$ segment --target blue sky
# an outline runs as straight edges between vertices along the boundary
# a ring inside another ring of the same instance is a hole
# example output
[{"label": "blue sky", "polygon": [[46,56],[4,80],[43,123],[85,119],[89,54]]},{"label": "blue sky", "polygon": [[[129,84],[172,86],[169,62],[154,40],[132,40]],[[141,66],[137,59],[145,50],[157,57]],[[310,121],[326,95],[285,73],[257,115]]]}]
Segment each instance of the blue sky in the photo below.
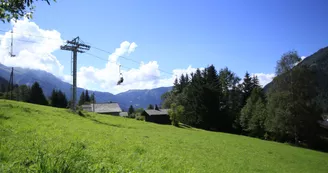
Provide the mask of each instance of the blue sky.
[{"label": "blue sky", "polygon": [[[136,61],[142,61],[146,63],[150,61],[157,61],[160,69],[170,72],[175,69],[185,69],[190,65],[195,68],[213,64],[219,69],[226,66],[242,77],[245,72],[270,74],[274,72],[275,63],[283,53],[289,50],[297,50],[300,56],[307,56],[328,45],[328,24],[326,20],[328,16],[328,1],[318,1],[292,0],[288,1],[276,0],[272,1],[252,0],[248,1],[224,0],[184,1],[186,0],[149,1],[136,0],[114,1],[103,0],[93,1],[71,1],[57,0],[57,3],[52,3],[50,7],[46,3],[38,2],[33,20],[40,28],[47,30],[57,30],[61,35],[62,39],[71,39],[78,35],[84,41],[113,53],[123,41],[134,42],[138,45],[134,52],[127,56]],[[103,68],[107,63],[85,54],[79,54],[78,59],[78,66],[92,66],[96,68]],[[64,74],[70,74],[70,53],[65,51],[57,50],[53,53],[64,67]],[[138,68],[138,64],[119,58],[120,63],[124,66],[132,68]],[[92,49],[88,52],[107,59],[108,54]],[[11,29],[10,25],[2,24],[1,29]],[[161,77],[170,76],[169,74],[162,74]]]}]

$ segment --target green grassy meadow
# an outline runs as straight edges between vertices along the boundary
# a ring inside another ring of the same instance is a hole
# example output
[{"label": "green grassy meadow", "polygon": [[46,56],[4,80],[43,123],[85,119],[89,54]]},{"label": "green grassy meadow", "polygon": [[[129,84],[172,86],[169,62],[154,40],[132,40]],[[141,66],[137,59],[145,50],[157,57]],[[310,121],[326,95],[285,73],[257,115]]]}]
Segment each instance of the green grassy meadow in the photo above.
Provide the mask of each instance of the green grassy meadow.
[{"label": "green grassy meadow", "polygon": [[68,110],[4,100],[0,100],[0,172],[153,172],[235,172],[295,172],[299,173],[304,172],[326,173],[328,169],[328,154],[311,150],[289,146],[289,145],[266,141],[253,138],[222,133],[204,131],[192,128],[179,128],[167,125],[159,125],[126,118],[86,113],[82,116],[72,113]]}]

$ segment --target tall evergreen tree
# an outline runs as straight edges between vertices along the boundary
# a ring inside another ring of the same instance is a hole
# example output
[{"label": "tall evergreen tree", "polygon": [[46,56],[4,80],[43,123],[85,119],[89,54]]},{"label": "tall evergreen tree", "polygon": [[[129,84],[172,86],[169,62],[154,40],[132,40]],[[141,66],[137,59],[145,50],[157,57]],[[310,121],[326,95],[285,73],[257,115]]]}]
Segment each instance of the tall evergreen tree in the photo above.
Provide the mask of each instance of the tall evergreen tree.
[{"label": "tall evergreen tree", "polygon": [[68,105],[68,101],[65,94],[60,90],[58,92],[58,101],[59,99],[58,107],[62,108],[66,108]]},{"label": "tall evergreen tree", "polygon": [[24,102],[28,102],[30,98],[30,94],[31,90],[27,85],[20,85],[18,89],[19,89],[19,100]]},{"label": "tall evergreen tree", "polygon": [[251,94],[253,89],[253,85],[252,78],[251,78],[249,73],[247,71],[243,80],[242,87],[243,96],[242,97],[243,101],[242,99],[242,105],[243,107],[246,103],[246,101]]},{"label": "tall evergreen tree", "polygon": [[55,89],[53,89],[50,97],[51,105],[51,106],[56,107],[58,107],[59,102],[58,93]]},{"label": "tall evergreen tree", "polygon": [[154,109],[154,106],[151,104],[150,103],[147,109],[152,110],[150,109]]},{"label": "tall evergreen tree", "polygon": [[80,98],[78,104],[79,105],[81,106],[82,105],[85,103],[85,95],[83,90],[80,96]]},{"label": "tall evergreen tree", "polygon": [[29,102],[31,103],[43,105],[48,105],[48,102],[45,96],[44,95],[43,91],[38,82],[36,82],[32,85],[31,89],[30,98]]},{"label": "tall evergreen tree", "polygon": [[133,114],[135,111],[133,106],[131,104],[128,110],[128,114],[129,116]]},{"label": "tall evergreen tree", "polygon": [[90,97],[90,102],[92,103],[96,103],[95,96],[95,94],[93,92]]},{"label": "tall evergreen tree", "polygon": [[158,110],[159,110],[159,108],[157,104],[155,104],[155,108],[153,109]]},{"label": "tall evergreen tree", "polygon": [[91,103],[89,102],[91,101],[90,98],[88,90],[86,90],[85,95],[85,102]]},{"label": "tall evergreen tree", "polygon": [[62,108],[66,108],[68,106],[68,102],[65,94],[60,90],[58,90],[58,91],[54,89],[52,92],[50,99],[51,101],[51,106],[56,107]]},{"label": "tall evergreen tree", "polygon": [[247,100],[247,104],[245,105],[241,111],[240,120],[239,119],[240,125],[245,133],[249,134],[252,136],[263,137],[264,133],[264,122],[266,114],[266,109],[264,100],[264,96],[263,92],[261,88],[254,88],[250,96]]}]

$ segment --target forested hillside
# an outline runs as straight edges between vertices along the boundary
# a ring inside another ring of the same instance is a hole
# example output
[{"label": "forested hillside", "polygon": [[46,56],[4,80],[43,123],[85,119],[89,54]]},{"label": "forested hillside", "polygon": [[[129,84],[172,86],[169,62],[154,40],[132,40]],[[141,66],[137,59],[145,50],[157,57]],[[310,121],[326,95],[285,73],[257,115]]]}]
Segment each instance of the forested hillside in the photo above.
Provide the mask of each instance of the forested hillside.
[{"label": "forested hillside", "polygon": [[325,110],[327,106],[324,101],[327,100],[327,69],[325,64],[328,60],[327,49],[324,49],[306,59],[300,64],[301,59],[295,50],[285,53],[277,63],[276,68],[276,76],[268,89],[264,92],[256,76],[250,76],[247,72],[242,80],[233,72],[226,68],[217,71],[212,64],[203,70],[198,70],[190,75],[183,75],[175,81],[173,91],[166,93],[162,96],[164,100],[163,106],[167,108],[173,108],[171,114],[171,118],[186,124],[203,129],[247,135],[264,139],[291,143],[300,146],[314,148],[323,150],[327,150],[327,142],[328,130],[320,126],[318,122],[326,121],[323,118]]},{"label": "forested hillside", "polygon": [[[325,112],[328,112],[328,61],[328,47],[326,47],[319,50],[299,63],[297,66],[308,66],[315,73],[316,83],[317,81],[317,86],[316,90],[318,91],[318,98],[317,96],[318,103],[322,108]],[[273,81],[264,87],[264,91],[269,91],[269,88],[273,85]]]}]

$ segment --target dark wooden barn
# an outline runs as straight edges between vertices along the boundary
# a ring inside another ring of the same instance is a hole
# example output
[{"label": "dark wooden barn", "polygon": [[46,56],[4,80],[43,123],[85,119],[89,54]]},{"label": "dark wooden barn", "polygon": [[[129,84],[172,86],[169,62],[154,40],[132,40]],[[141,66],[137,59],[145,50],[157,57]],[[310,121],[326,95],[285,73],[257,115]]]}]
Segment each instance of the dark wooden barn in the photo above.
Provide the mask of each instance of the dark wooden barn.
[{"label": "dark wooden barn", "polygon": [[158,110],[144,110],[142,113],[143,116],[145,116],[145,121],[150,122],[161,124],[171,124],[171,122],[170,118],[168,114],[168,110],[166,109],[162,109]]}]

